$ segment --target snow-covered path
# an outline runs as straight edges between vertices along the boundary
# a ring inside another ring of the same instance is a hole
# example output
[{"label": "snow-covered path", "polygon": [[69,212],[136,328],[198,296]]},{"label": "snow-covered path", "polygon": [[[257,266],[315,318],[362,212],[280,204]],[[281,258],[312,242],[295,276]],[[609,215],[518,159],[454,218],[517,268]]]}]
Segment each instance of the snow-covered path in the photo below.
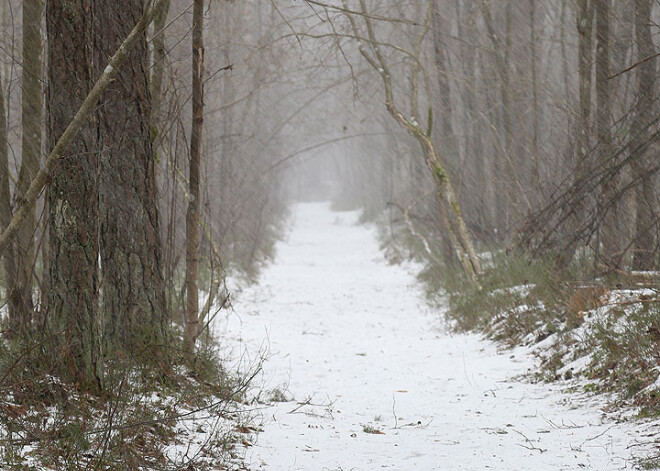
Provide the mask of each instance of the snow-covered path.
[{"label": "snow-covered path", "polygon": [[442,325],[442,313],[428,310],[413,273],[418,267],[389,266],[380,251],[374,230],[356,225],[357,213],[332,213],[327,204],[298,204],[294,210],[294,226],[287,240],[278,245],[276,262],[264,270],[260,283],[241,292],[235,302],[236,313],[219,326],[226,341],[255,358],[266,344],[271,355],[264,365],[261,399],[268,399],[274,389],[282,391],[289,400],[259,409],[264,425],[256,444],[245,451],[252,469],[281,470],[484,470],[522,470],[631,469],[629,446],[642,439],[638,428],[605,420],[595,400],[561,393],[561,385],[529,384],[509,380],[516,374],[524,373],[533,364],[524,350],[502,351],[473,335],[448,335]]}]

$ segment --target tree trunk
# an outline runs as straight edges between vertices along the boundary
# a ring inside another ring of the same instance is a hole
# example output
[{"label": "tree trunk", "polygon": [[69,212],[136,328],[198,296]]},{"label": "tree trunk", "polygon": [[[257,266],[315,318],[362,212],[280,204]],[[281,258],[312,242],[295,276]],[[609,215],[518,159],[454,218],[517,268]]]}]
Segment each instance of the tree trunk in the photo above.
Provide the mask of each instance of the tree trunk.
[{"label": "tree trunk", "polygon": [[482,4],[482,14],[492,49],[493,65],[499,78],[501,105],[501,136],[499,140],[500,149],[498,158],[494,167],[496,171],[495,179],[499,184],[498,193],[499,197],[505,199],[506,208],[498,208],[500,223],[504,225],[504,232],[508,234],[512,228],[512,224],[520,222],[523,212],[522,203],[526,198],[526,194],[521,182],[519,171],[520,164],[514,136],[513,107],[510,67],[510,59],[512,47],[512,2],[508,1],[505,8],[505,26],[504,41],[501,40],[494,26],[490,4],[486,2]]},{"label": "tree trunk", "polygon": [[[60,372],[84,389],[98,390],[100,386],[101,351],[100,332],[100,320],[98,316],[98,206],[97,201],[98,179],[98,157],[95,125],[88,123],[71,143],[66,155],[54,164],[47,192],[50,227],[49,329],[56,336],[58,352],[64,370]],[[53,148],[89,93],[92,82],[92,0],[59,0],[47,2],[48,60],[48,115],[47,138],[49,148]]]},{"label": "tree trunk", "polygon": [[[39,170],[42,139],[42,89],[41,82],[42,63],[41,58],[42,48],[41,25],[43,6],[42,0],[23,0],[23,62],[22,85],[22,157],[17,186],[17,198],[20,202],[25,196],[31,182]],[[9,315],[11,327],[21,332],[25,330],[30,324],[34,310],[32,283],[35,265],[35,241],[36,223],[35,210],[32,209],[20,230],[16,242],[16,274],[15,283],[9,297]]]},{"label": "tree trunk", "polygon": [[[164,345],[169,317],[165,308],[164,282],[161,270],[161,245],[158,213],[156,201],[155,164],[150,134],[151,104],[148,75],[148,50],[145,30],[141,31],[133,48],[127,55],[127,66],[120,69],[105,94],[97,110],[101,153],[99,189],[100,199],[100,235],[102,286],[105,338],[111,352],[118,351],[136,352],[146,347],[158,347]],[[108,58],[120,45],[143,15],[145,0],[117,0],[103,3],[94,14],[94,64],[97,76],[104,69]]]},{"label": "tree trunk", "polygon": [[446,48],[443,42],[442,37],[443,32],[449,29],[443,25],[443,16],[440,11],[438,0],[433,0],[433,30],[434,60],[436,68],[438,83],[438,91],[441,104],[440,115],[441,119],[442,139],[445,144],[446,153],[460,165],[460,159],[457,142],[453,126],[453,109],[451,99],[451,90],[448,72],[446,52]]},{"label": "tree trunk", "polygon": [[[465,20],[459,20],[458,25],[462,70],[464,78],[462,95],[464,104],[463,125],[466,130],[466,139],[465,144],[466,154],[472,156],[475,170],[475,177],[474,184],[481,189],[474,197],[477,224],[488,232],[495,232],[494,214],[495,210],[494,200],[491,196],[495,194],[492,178],[487,178],[487,161],[485,157],[482,130],[483,119],[478,110],[477,89],[477,55],[475,47],[477,43],[476,8],[474,0],[470,0],[466,5]],[[461,0],[455,0],[457,14],[459,16]]]},{"label": "tree trunk", "polygon": [[192,72],[193,97],[192,102],[192,126],[190,150],[189,175],[189,202],[186,217],[186,291],[187,299],[184,344],[187,352],[192,352],[198,332],[199,303],[198,298],[199,238],[200,208],[200,165],[204,115],[203,114],[204,101],[203,83],[204,61],[203,26],[203,14],[204,0],[195,0],[193,9]]},{"label": "tree trunk", "polygon": [[[541,186],[541,179],[539,159],[539,129],[540,113],[538,81],[537,62],[537,54],[536,9],[536,4],[537,0],[529,0],[530,8],[529,16],[530,28],[530,58],[532,97],[532,125],[531,146],[533,175],[532,180],[532,190],[535,188],[540,190]],[[533,191],[532,195],[535,197],[535,204],[541,200],[541,195]]]},{"label": "tree trunk", "polygon": [[170,5],[170,0],[166,0],[158,10],[154,18],[153,27],[154,36],[152,41],[153,47],[153,64],[150,83],[150,90],[152,102],[151,115],[151,135],[153,143],[159,135],[160,116],[162,100],[162,89],[166,55],[165,44],[165,33],[164,29],[168,14]]},{"label": "tree trunk", "polygon": [[[600,165],[604,168],[609,167],[614,154],[611,128],[612,124],[611,103],[610,68],[610,22],[611,4],[610,0],[595,1],[597,30],[596,65],[596,119],[598,142],[598,156]],[[601,185],[601,208],[604,212],[600,230],[600,236],[602,243],[602,261],[610,268],[618,268],[622,261],[622,254],[620,226],[620,206],[617,195],[619,184],[619,174],[617,172],[605,178]]]},{"label": "tree trunk", "polygon": [[[594,7],[592,0],[579,0],[577,19],[578,41],[578,61],[579,103],[575,157],[575,165],[573,169],[573,185],[577,184],[589,174],[592,165],[590,161],[592,100],[593,76],[593,29]],[[567,207],[562,210],[569,212],[568,221],[569,228],[564,236],[567,240],[560,249],[557,258],[557,267],[561,269],[568,267],[572,260],[579,244],[579,238],[574,234],[578,229],[584,216],[584,198],[578,198],[579,202],[575,207]]]},{"label": "tree trunk", "polygon": [[[515,184],[518,180],[517,172],[512,160],[513,140],[510,109],[511,102],[510,95],[510,83],[508,59],[509,49],[509,33],[505,34],[505,42],[501,40],[494,27],[490,3],[484,2],[482,6],[482,15],[488,38],[491,44],[491,64],[484,63],[485,90],[489,118],[494,131],[494,154],[493,175],[495,182],[496,213],[497,217],[498,231],[504,240],[509,240],[513,220],[517,218],[517,205],[515,190]],[[507,32],[510,25],[510,5],[507,4]],[[495,85],[499,80],[500,100],[499,104]]]},{"label": "tree trunk", "polygon": [[[12,215],[10,185],[9,162],[8,131],[5,99],[3,88],[2,78],[0,76],[0,230],[4,231],[11,221]],[[4,281],[6,288],[7,298],[9,298],[13,289],[14,289],[16,276],[15,271],[16,270],[14,244],[11,244],[4,254]]]},{"label": "tree trunk", "polygon": [[453,186],[430,137],[424,133],[419,126],[407,120],[403,114],[389,101],[386,105],[389,113],[403,129],[416,138],[422,149],[426,164],[431,173],[437,188],[437,194],[441,203],[447,210],[447,218],[452,233],[448,235],[465,273],[472,282],[477,282],[477,277],[483,273],[482,267],[470,234],[464,219],[460,205]]},{"label": "tree trunk", "polygon": [[656,195],[652,176],[649,171],[650,163],[649,147],[652,145],[650,127],[657,116],[656,91],[656,59],[652,57],[656,54],[651,31],[651,13],[653,0],[635,0],[635,31],[637,47],[637,61],[639,65],[637,71],[638,97],[636,105],[636,114],[633,126],[633,139],[636,144],[632,150],[637,154],[633,160],[632,165],[633,174],[638,181],[635,190],[636,204],[637,208],[635,222],[634,249],[632,266],[633,270],[651,271],[656,265],[654,260],[656,227],[657,223],[655,215],[654,206]]}]

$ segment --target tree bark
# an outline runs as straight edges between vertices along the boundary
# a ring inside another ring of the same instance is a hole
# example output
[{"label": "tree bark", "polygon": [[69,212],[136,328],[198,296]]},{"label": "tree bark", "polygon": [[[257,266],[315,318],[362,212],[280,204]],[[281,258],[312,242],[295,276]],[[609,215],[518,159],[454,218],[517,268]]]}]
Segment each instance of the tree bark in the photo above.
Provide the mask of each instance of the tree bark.
[{"label": "tree bark", "polygon": [[[150,129],[151,109],[148,68],[149,64],[146,31],[142,30],[138,35],[134,46],[127,56],[127,66],[119,70],[115,79],[108,88],[97,110],[101,153],[99,189],[100,201],[100,243],[102,282],[101,289],[106,343],[111,355],[116,351],[133,352],[142,351],[146,346],[159,347],[164,345],[169,317],[166,311],[158,212],[156,202],[155,161],[153,154]],[[105,3],[94,14],[95,73],[100,74],[107,57],[117,49],[143,15],[145,0],[119,0]]]},{"label": "tree bark", "polygon": [[460,167],[460,159],[456,137],[453,127],[453,109],[451,99],[451,88],[448,73],[447,55],[446,48],[442,39],[442,33],[448,29],[443,24],[443,18],[438,4],[438,0],[433,0],[432,4],[433,8],[433,32],[434,60],[437,73],[439,98],[442,106],[440,112],[441,120],[442,138],[445,145],[446,153],[456,159]]},{"label": "tree bark", "polygon": [[166,50],[165,49],[165,33],[164,29],[168,14],[170,5],[170,0],[166,0],[155,13],[153,25],[154,36],[152,41],[153,47],[153,63],[150,84],[150,89],[152,101],[151,118],[151,134],[152,142],[154,142],[159,134],[160,116],[162,100],[163,86],[163,79],[165,67]]},{"label": "tree bark", "polygon": [[[530,8],[529,16],[530,28],[530,58],[532,97],[532,124],[531,147],[533,166],[532,188],[541,188],[541,180],[539,158],[539,131],[540,111],[537,63],[537,55],[536,8],[536,4],[537,0],[529,0]],[[539,201],[541,195],[532,193],[536,198],[535,203]]]},{"label": "tree bark", "polygon": [[[47,192],[50,225],[49,330],[56,335],[57,355],[61,360],[62,374],[85,390],[99,390],[101,383],[101,355],[100,322],[98,310],[98,199],[98,159],[95,123],[86,121],[78,137],[72,140],[66,154],[62,151],[62,158],[52,164],[52,173]],[[48,56],[48,73],[49,85],[47,97],[48,112],[47,140],[49,148],[56,149],[58,141],[90,92],[92,81],[92,61],[90,45],[92,40],[92,0],[54,0],[47,3]]]},{"label": "tree bark", "polygon": [[203,83],[204,61],[203,26],[203,14],[204,0],[195,0],[193,9],[192,72],[193,97],[192,102],[192,125],[189,168],[189,199],[186,217],[186,294],[187,298],[185,331],[184,342],[186,351],[190,353],[194,348],[195,340],[198,334],[199,312],[198,289],[199,254],[200,191],[200,165],[204,115],[203,116],[204,98]]}]

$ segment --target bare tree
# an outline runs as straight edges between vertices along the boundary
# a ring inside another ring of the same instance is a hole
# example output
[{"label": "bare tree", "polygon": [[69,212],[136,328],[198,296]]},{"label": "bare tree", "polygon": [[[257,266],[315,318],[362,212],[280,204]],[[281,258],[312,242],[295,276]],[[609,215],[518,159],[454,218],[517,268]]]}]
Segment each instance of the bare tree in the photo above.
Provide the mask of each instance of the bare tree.
[{"label": "bare tree", "polygon": [[578,196],[574,204],[564,205],[562,210],[566,215],[568,223],[563,235],[566,240],[560,248],[557,257],[557,267],[566,268],[572,260],[580,242],[578,232],[585,216],[586,204],[580,188],[584,186],[593,166],[591,160],[591,131],[593,76],[593,37],[594,3],[590,0],[579,0],[578,5],[577,21],[578,43],[578,84],[579,103],[576,129],[575,150],[570,153],[575,156],[572,185],[577,189]]},{"label": "bare tree", "polygon": [[189,200],[186,218],[186,293],[187,299],[185,333],[184,337],[185,347],[188,352],[193,351],[195,340],[198,334],[199,312],[198,290],[199,262],[200,189],[200,166],[204,116],[204,93],[203,84],[204,62],[203,21],[204,0],[195,0],[193,8],[192,69],[192,86],[193,90],[192,111],[192,124],[189,167]]},{"label": "bare tree", "polygon": [[[596,21],[597,28],[596,33],[597,42],[596,49],[596,118],[599,164],[605,166],[609,165],[614,152],[612,136],[612,120],[611,95],[612,89],[610,83],[611,67],[610,36],[611,8],[610,0],[595,1]],[[622,262],[622,236],[620,226],[621,217],[619,199],[617,194],[620,176],[616,173],[603,180],[601,187],[602,200],[601,204],[605,213],[600,236],[602,243],[602,258],[605,264],[613,268],[619,267]]]},{"label": "bare tree", "polygon": [[[8,131],[5,94],[0,77],[0,230],[4,231],[9,224],[12,217],[10,184],[9,161]],[[9,298],[15,283],[16,276],[15,271],[15,252],[12,246],[3,256],[5,280],[7,297]]]}]

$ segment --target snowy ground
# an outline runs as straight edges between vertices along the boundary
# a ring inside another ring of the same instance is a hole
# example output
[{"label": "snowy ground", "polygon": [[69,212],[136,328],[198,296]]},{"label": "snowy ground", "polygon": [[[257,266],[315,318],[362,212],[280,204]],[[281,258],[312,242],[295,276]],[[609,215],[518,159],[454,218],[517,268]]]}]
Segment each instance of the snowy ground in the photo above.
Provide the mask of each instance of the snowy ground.
[{"label": "snowy ground", "polygon": [[293,228],[287,240],[278,245],[276,262],[265,270],[259,284],[245,289],[234,302],[236,313],[216,326],[236,352],[256,359],[265,345],[270,349],[257,395],[263,400],[273,397],[272,390],[283,392],[288,402],[278,402],[258,409],[264,427],[255,445],[246,450],[248,462],[252,470],[471,470],[520,470],[633,469],[632,457],[651,449],[642,444],[653,442],[657,424],[617,423],[603,413],[603,399],[565,393],[566,385],[529,384],[510,379],[532,368],[533,362],[527,350],[499,351],[496,346],[471,335],[449,335],[442,324],[442,313],[428,310],[415,277],[416,266],[388,266],[378,246],[375,231],[356,224],[357,213],[332,213],[327,204],[300,204],[294,209]]}]

